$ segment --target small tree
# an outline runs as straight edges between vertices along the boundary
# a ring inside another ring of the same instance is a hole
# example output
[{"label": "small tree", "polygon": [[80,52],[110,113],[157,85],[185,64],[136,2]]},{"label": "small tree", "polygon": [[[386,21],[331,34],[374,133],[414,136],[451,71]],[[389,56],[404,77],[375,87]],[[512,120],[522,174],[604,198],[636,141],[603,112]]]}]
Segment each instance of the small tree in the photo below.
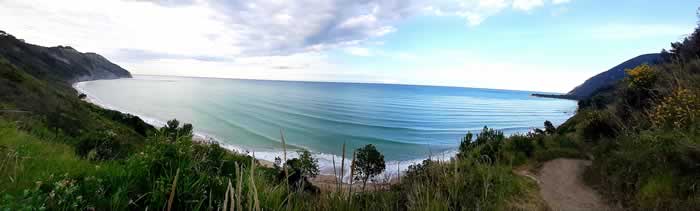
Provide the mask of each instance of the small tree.
[{"label": "small tree", "polygon": [[318,175],[320,170],[319,171],[318,159],[314,158],[308,150],[302,150],[298,151],[299,155],[300,155],[299,160],[300,160],[299,167],[301,171],[302,176],[309,178],[313,178],[317,176]]},{"label": "small tree", "polygon": [[165,126],[160,129],[162,133],[164,133],[172,142],[177,141],[177,139],[183,137],[187,137],[191,138],[193,134],[193,127],[191,124],[187,123],[185,124],[181,127],[179,127],[180,123],[177,119],[172,119],[174,120],[169,120]]},{"label": "small tree", "polygon": [[378,175],[384,171],[386,167],[385,165],[384,156],[378,151],[374,145],[369,144],[364,147],[357,150],[357,154],[354,169],[356,173],[354,180],[362,181],[363,184],[362,189],[364,192],[366,185],[367,181],[371,178]]},{"label": "small tree", "polygon": [[545,133],[548,134],[554,134],[556,131],[556,129],[551,122],[547,120],[547,121],[544,122],[545,129]]},{"label": "small tree", "polygon": [[[310,152],[306,150],[301,150],[297,152],[299,153],[300,157],[288,160],[285,164],[287,168],[290,173],[287,178],[287,182],[295,189],[300,189],[315,192],[317,188],[313,187],[308,180],[310,178],[316,177],[319,173],[318,159],[313,158]],[[284,172],[280,172],[280,177],[286,176],[281,174]]]},{"label": "small tree", "polygon": [[472,147],[473,134],[469,131],[468,131],[466,135],[462,138],[459,148],[459,151],[457,155],[458,158],[462,158],[466,156],[468,152]]}]

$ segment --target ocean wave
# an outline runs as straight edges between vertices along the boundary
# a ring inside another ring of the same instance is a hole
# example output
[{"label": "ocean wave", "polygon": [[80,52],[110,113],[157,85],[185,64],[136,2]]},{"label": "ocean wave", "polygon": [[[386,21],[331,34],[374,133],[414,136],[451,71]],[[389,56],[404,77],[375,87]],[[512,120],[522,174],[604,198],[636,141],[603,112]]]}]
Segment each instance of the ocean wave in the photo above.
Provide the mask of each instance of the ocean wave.
[{"label": "ocean wave", "polygon": [[[235,145],[225,142],[223,138],[197,130],[192,133],[196,137],[203,140],[212,140],[229,150],[253,156],[257,159],[274,162],[277,157],[283,157],[284,151],[280,150],[274,151],[256,151],[256,149]],[[293,148],[309,150],[319,162],[319,168],[322,175],[340,175],[340,169],[342,157],[338,155],[326,153],[315,152],[307,148],[288,144],[290,151],[287,152],[287,159],[299,158],[298,154]],[[87,95],[86,100],[105,109],[115,110],[137,116],[147,123],[157,127],[161,127],[166,125],[166,121],[151,117],[141,114],[122,109],[106,103],[88,91],[84,87],[90,81],[73,83],[73,88],[80,92]],[[456,151],[437,152],[434,156],[426,155],[425,157],[408,160],[390,160],[385,162],[387,167],[384,175],[392,177],[400,173],[392,171],[396,169],[401,172],[405,171],[410,165],[419,164],[426,159],[448,160],[456,154]],[[345,165],[346,169],[344,175],[350,174],[351,157],[345,157]],[[352,178],[345,176],[343,181],[347,182]],[[334,162],[335,160],[336,170],[334,174]],[[274,141],[274,138],[263,136]]]}]

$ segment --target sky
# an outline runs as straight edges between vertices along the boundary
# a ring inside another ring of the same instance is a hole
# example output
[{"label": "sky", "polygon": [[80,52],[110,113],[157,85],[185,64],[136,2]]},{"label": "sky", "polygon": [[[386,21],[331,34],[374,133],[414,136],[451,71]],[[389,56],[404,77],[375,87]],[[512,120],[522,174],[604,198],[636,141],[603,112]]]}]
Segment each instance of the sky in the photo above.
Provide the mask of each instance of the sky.
[{"label": "sky", "polygon": [[590,77],[637,55],[658,52],[686,36],[697,24],[696,10],[700,4],[693,0],[460,0],[167,0],[0,0],[0,29],[30,43],[47,46],[72,46],[80,51],[98,53],[135,74],[256,79],[383,83],[453,86],[554,92],[567,92]]}]

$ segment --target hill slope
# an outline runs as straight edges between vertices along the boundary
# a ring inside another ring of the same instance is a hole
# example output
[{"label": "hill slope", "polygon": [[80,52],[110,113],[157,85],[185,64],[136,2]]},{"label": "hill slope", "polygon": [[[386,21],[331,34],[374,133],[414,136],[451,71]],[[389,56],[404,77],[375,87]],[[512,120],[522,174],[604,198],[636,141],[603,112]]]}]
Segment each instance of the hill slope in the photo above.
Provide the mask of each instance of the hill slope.
[{"label": "hill slope", "polygon": [[90,138],[90,133],[115,133],[114,150],[108,153],[110,157],[125,157],[128,150],[142,144],[142,140],[153,127],[143,122],[140,118],[130,115],[103,109],[79,99],[78,93],[71,87],[71,83],[84,80],[105,79],[111,79],[132,76],[128,71],[110,62],[101,56],[93,53],[81,53],[71,47],[43,47],[26,43],[0,30],[0,94],[0,119],[9,120],[28,130],[38,130],[37,128],[47,128],[53,137],[66,136],[65,142],[72,145],[78,145],[82,141]]},{"label": "hill slope", "polygon": [[25,70],[34,77],[63,82],[68,84],[80,81],[103,79],[114,79],[118,78],[131,77],[131,74],[126,70],[95,53],[82,53],[70,47],[65,46],[51,47],[46,47],[29,44],[6,33],[0,30],[0,56],[4,58],[14,65]]},{"label": "hill slope", "polygon": [[594,76],[575,88],[567,94],[578,99],[584,99],[590,97],[599,90],[611,87],[621,80],[626,76],[625,70],[633,68],[645,63],[650,64],[658,64],[661,60],[661,54],[656,53],[654,54],[647,54],[641,55],[626,61],[606,71]]}]

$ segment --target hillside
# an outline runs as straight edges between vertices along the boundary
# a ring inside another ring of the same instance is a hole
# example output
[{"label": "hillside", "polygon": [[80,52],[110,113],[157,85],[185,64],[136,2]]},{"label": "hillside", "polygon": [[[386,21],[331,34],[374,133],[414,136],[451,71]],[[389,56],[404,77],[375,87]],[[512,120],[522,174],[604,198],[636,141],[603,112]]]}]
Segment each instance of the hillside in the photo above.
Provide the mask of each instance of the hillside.
[{"label": "hillside", "polygon": [[64,83],[69,84],[80,81],[106,79],[127,78],[132,76],[128,71],[109,61],[100,55],[93,53],[82,53],[69,46],[45,47],[29,44],[5,32],[0,31],[0,56],[7,60],[14,65],[25,70],[31,75],[40,79],[60,81]]},{"label": "hillside", "polygon": [[49,48],[25,43],[2,31],[0,35],[0,94],[0,119],[16,122],[19,126],[32,130],[39,128],[46,129],[55,136],[64,136],[70,139],[65,141],[77,145],[83,138],[87,139],[91,133],[110,131],[118,134],[114,142],[115,149],[110,152],[110,156],[123,157],[129,149],[142,145],[142,140],[153,127],[146,124],[140,118],[119,112],[102,109],[79,99],[79,94],[71,86],[72,82],[95,79],[110,79],[124,77],[131,77],[130,73],[100,56],[92,53],[81,53],[69,47],[55,47]]},{"label": "hillside", "polygon": [[576,87],[567,94],[568,96],[572,96],[577,99],[584,99],[590,97],[599,90],[610,88],[616,84],[626,76],[625,70],[633,68],[645,63],[650,65],[657,64],[661,61],[661,54],[655,54],[644,54],[628,60],[606,71],[596,75],[587,80],[582,84]]}]

